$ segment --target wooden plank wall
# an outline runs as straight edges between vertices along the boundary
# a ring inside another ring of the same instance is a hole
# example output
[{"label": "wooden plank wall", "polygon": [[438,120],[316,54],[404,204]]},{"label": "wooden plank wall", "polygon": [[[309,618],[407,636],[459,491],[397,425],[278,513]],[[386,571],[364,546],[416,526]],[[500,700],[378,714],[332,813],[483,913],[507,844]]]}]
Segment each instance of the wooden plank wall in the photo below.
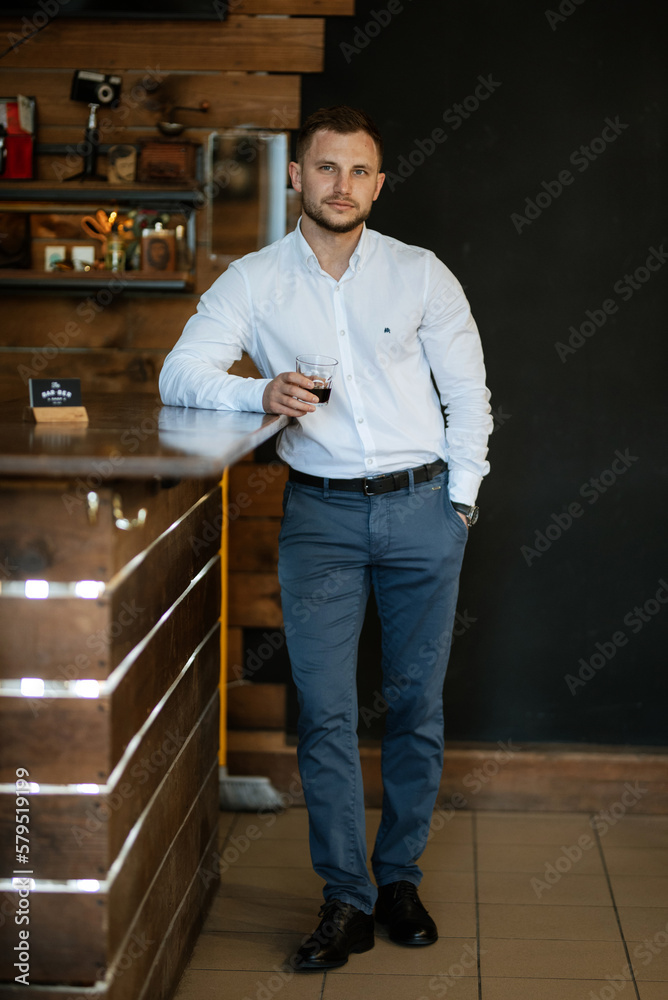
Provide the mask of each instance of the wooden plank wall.
[{"label": "wooden plank wall", "polygon": [[[182,115],[191,126],[182,137],[203,143],[210,131],[245,124],[272,129],[296,129],[300,120],[300,73],[322,70],[325,16],[354,13],[354,0],[231,0],[227,20],[206,22],[140,21],[89,21],[54,17],[43,31],[5,56],[0,65],[0,93],[36,96],[40,143],[80,143],[88,108],[68,99],[74,69],[119,73],[123,79],[121,104],[116,111],[100,111],[102,142],[132,142],[160,137],[155,126],[173,106],[197,106],[202,99],[211,103],[207,115]],[[80,376],[89,391],[157,391],[157,380],[164,356],[175,342],[201,294],[234,257],[208,259],[203,212],[197,212],[198,249],[193,293],[143,293],[127,291],[82,307],[90,297],[83,292],[3,291],[0,336],[0,398],[24,396],[27,390],[19,372],[22,365],[29,369],[37,354],[44,363],[44,347],[49,349],[41,377]],[[81,168],[80,157],[39,156],[37,178],[56,182]],[[16,22],[0,18],[0,39],[18,31]],[[70,322],[75,324],[65,336],[66,347],[54,348]],[[0,183],[0,197],[12,188],[11,182]]]},{"label": "wooden plank wall", "polygon": [[245,740],[249,737],[254,748],[267,745],[271,762],[265,760],[265,770],[260,772],[276,778],[275,765],[280,767],[279,758],[272,755],[286,745],[286,686],[279,683],[263,683],[260,677],[245,669],[246,657],[244,629],[262,629],[267,651],[283,646],[281,601],[277,570],[279,529],[282,510],[282,496],[288,470],[279,460],[240,462],[230,470],[228,514],[230,518],[228,592],[228,743],[231,773],[239,773],[238,747],[247,747]]}]

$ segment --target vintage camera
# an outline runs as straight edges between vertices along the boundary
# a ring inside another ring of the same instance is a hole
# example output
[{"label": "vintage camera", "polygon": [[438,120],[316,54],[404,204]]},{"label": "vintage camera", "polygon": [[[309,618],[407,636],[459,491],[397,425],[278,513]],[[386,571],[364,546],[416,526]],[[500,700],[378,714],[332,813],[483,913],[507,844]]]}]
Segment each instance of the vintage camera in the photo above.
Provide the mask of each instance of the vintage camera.
[{"label": "vintage camera", "polygon": [[102,74],[88,71],[76,70],[73,78],[70,99],[87,103],[116,107],[119,101],[122,80],[120,76]]}]

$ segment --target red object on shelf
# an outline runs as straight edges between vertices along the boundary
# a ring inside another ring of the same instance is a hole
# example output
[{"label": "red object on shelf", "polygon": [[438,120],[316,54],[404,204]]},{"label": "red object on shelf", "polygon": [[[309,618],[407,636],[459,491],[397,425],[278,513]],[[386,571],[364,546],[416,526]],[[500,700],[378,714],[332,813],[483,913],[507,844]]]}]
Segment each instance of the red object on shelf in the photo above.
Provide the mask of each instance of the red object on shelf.
[{"label": "red object on shelf", "polygon": [[34,135],[21,127],[19,119],[18,99],[0,99],[0,122],[4,128],[4,155],[0,164],[0,179],[31,179],[33,175]]}]

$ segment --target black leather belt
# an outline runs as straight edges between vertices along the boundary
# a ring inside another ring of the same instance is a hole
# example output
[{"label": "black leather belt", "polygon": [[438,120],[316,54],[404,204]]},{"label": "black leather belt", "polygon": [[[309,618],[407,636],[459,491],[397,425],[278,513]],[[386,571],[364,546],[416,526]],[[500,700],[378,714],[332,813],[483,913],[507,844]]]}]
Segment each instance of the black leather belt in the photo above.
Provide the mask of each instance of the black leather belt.
[{"label": "black leather belt", "polygon": [[[373,496],[388,493],[409,487],[409,470],[403,470],[398,472],[390,473],[368,478],[348,479],[328,479],[327,488],[333,491],[363,492],[366,496]],[[415,485],[433,479],[447,468],[447,464],[442,460],[438,460],[430,464],[423,465],[412,470]],[[325,488],[325,479],[290,469],[289,479],[295,482],[320,488]]]}]

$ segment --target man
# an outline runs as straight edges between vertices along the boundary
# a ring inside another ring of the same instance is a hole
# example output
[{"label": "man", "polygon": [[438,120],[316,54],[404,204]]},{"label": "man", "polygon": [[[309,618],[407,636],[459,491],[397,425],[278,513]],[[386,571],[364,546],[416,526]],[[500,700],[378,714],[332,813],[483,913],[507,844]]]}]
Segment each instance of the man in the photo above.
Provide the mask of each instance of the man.
[{"label": "man", "polygon": [[[412,946],[432,944],[438,932],[417,893],[422,874],[416,863],[425,845],[443,765],[443,686],[454,618],[459,574],[469,527],[477,518],[476,495],[483,475],[491,420],[480,339],[460,284],[432,253],[369,231],[364,223],[383,185],[381,136],[365,112],[337,106],[310,115],[299,133],[296,160],[288,166],[293,187],[302,195],[302,216],[296,230],[273,245],[233,263],[204,296],[163,368],[160,385],[164,403],[225,409],[263,410],[295,418],[281,435],[277,451],[290,467],[279,546],[279,577],[287,642],[300,705],[298,758],[309,816],[312,864],[325,881],[321,924],[296,954],[298,968],[333,968],[374,945],[374,911],[394,942]],[[367,871],[362,780],[357,741],[356,657],[369,587],[374,586],[383,635],[383,694],[387,707],[382,762],[384,792],[382,817],[371,861],[377,889]],[[313,381],[295,371],[295,357],[303,352],[327,355],[339,361],[329,405],[317,407]],[[244,348],[265,377],[245,380],[226,373]],[[446,434],[441,402],[447,413]]]}]

